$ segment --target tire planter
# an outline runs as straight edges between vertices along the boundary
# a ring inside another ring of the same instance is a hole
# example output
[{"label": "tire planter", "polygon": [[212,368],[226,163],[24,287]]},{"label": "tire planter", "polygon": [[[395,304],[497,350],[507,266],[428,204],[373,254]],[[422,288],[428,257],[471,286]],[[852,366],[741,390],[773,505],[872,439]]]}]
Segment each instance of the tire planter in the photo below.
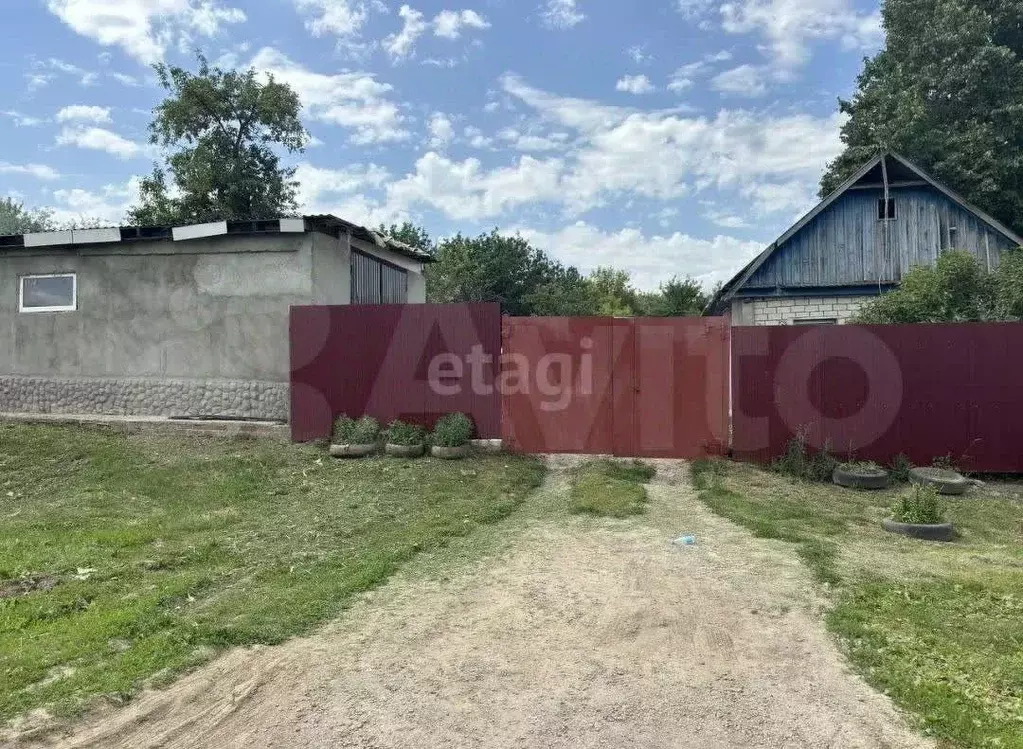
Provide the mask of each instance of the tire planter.
[{"label": "tire planter", "polygon": [[367,444],[331,444],[329,448],[329,452],[331,456],[341,458],[359,458],[374,454],[377,449],[376,443],[371,443]]},{"label": "tire planter", "polygon": [[954,540],[955,532],[952,523],[934,524],[923,524],[903,523],[889,519],[882,520],[882,526],[886,531],[918,539],[924,540],[948,542]]},{"label": "tire planter", "polygon": [[471,446],[469,443],[464,445],[451,447],[435,445],[431,447],[431,455],[436,458],[451,460],[461,459],[466,457],[470,454]]},{"label": "tire planter", "polygon": [[912,468],[909,473],[911,483],[934,486],[940,495],[963,495],[968,489],[971,482],[957,472],[933,467]]},{"label": "tire planter", "polygon": [[866,468],[843,466],[839,466],[834,469],[832,478],[834,483],[844,487],[862,490],[876,490],[885,489],[890,486],[890,476],[886,470],[879,468]]},{"label": "tire planter", "polygon": [[384,448],[385,452],[388,456],[403,458],[418,458],[425,454],[425,445],[421,444],[415,445],[406,445],[387,443]]}]

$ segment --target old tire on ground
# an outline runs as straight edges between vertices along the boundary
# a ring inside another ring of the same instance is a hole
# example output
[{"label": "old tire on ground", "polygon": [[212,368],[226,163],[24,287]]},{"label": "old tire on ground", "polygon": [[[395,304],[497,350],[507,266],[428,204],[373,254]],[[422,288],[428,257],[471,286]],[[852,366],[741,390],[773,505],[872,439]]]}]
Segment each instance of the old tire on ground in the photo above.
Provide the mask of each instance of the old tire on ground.
[{"label": "old tire on ground", "polygon": [[834,483],[844,487],[865,490],[876,490],[888,488],[890,484],[890,477],[887,471],[881,468],[850,466],[839,465],[834,469],[832,478]]},{"label": "old tire on ground", "polygon": [[334,457],[345,458],[361,458],[375,453],[377,449],[377,445],[373,442],[368,444],[331,444],[329,448],[330,455]]},{"label": "old tire on ground", "polygon": [[415,445],[406,445],[387,443],[385,446],[385,452],[388,456],[404,458],[417,458],[422,456],[425,451],[425,445],[421,444]]},{"label": "old tire on ground", "polygon": [[934,486],[938,493],[944,495],[963,495],[968,489],[971,482],[957,472],[933,467],[920,467],[910,469],[909,475],[911,483]]},{"label": "old tire on ground", "polygon": [[934,524],[923,524],[903,523],[886,518],[882,523],[883,528],[889,532],[903,535],[923,540],[940,541],[946,542],[954,540],[955,532],[952,523]]},{"label": "old tire on ground", "polygon": [[466,444],[464,445],[451,447],[435,445],[431,447],[431,455],[436,458],[450,460],[461,459],[468,456],[472,445]]}]

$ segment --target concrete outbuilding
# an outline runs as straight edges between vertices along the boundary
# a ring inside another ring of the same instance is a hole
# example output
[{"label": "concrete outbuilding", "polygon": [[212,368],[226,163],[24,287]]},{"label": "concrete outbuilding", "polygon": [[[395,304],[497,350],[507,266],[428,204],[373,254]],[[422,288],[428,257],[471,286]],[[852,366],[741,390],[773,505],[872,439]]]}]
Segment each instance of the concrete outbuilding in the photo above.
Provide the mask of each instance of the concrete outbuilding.
[{"label": "concrete outbuilding", "polygon": [[74,230],[0,237],[0,412],[63,413],[288,420],[289,312],[290,305],[372,303],[421,303],[425,301],[424,267],[431,255],[334,216],[295,218],[168,227],[130,227]]}]

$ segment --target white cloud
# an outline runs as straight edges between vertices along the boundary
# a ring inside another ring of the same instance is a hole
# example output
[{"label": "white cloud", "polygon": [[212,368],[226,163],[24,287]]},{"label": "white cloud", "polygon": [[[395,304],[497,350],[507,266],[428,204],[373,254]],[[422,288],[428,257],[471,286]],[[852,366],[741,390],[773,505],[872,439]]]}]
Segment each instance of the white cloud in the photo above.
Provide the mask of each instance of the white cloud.
[{"label": "white cloud", "polygon": [[450,39],[457,39],[461,34],[462,28],[471,28],[481,30],[489,29],[491,24],[473,10],[463,10],[459,11],[443,10],[433,19],[434,34],[439,37]]},{"label": "white cloud", "polygon": [[[423,13],[407,5],[402,5],[398,13],[403,22],[401,30],[397,33],[387,36],[383,41],[383,48],[395,62],[413,57],[416,43],[422,35],[432,28],[434,36],[450,40],[459,39],[464,29],[484,30],[490,28],[490,23],[473,10],[443,10],[434,17],[432,21],[427,22]],[[452,67],[458,62],[451,59],[445,60],[430,58],[426,63],[446,67]]]},{"label": "white cloud", "polygon": [[555,231],[543,231],[525,227],[512,228],[534,245],[545,250],[558,259],[575,266],[585,273],[597,267],[611,265],[629,270],[635,285],[642,290],[655,290],[659,284],[674,275],[693,275],[708,289],[719,280],[727,280],[735,269],[742,266],[762,250],[763,243],[719,235],[707,240],[676,232],[667,236],[650,236],[632,228],[606,232],[588,223],[580,221]]},{"label": "white cloud", "polygon": [[430,118],[428,124],[428,129],[430,137],[428,144],[429,148],[440,149],[445,148],[454,138],[455,134],[453,124],[450,118],[446,115],[442,113],[434,113]]},{"label": "white cloud", "polygon": [[647,48],[646,45],[635,45],[630,47],[626,51],[626,53],[631,60],[636,64],[645,64],[653,60],[653,55],[647,52]]},{"label": "white cloud", "polygon": [[566,29],[571,28],[582,22],[586,17],[577,7],[576,0],[548,0],[541,16],[543,24],[552,29]]},{"label": "white cloud", "polygon": [[43,180],[55,180],[60,178],[60,174],[53,168],[45,165],[37,164],[13,164],[6,162],[0,162],[0,174],[12,174],[28,176]]},{"label": "white cloud", "polygon": [[59,223],[85,220],[98,220],[113,225],[121,223],[130,207],[139,201],[139,177],[131,177],[124,185],[107,185],[95,191],[91,191],[79,188],[55,190],[53,194],[55,201],[52,207],[54,220]]},{"label": "white cloud", "polygon": [[416,42],[427,29],[428,25],[420,11],[414,9],[407,5],[402,5],[398,13],[399,17],[403,20],[403,26],[399,33],[391,35],[384,39],[383,44],[385,51],[395,60],[405,59],[412,54]]},{"label": "white cloud", "polygon": [[706,74],[717,63],[731,60],[732,54],[724,49],[718,52],[705,55],[699,60],[679,66],[671,75],[667,87],[671,92],[680,93],[692,87],[698,78]]},{"label": "white cloud", "polygon": [[298,200],[304,211],[312,213],[330,213],[339,195],[347,195],[360,190],[381,187],[391,176],[386,169],[375,164],[361,165],[354,165],[341,169],[333,169],[317,167],[307,163],[300,163],[296,169],[296,179],[299,183]]},{"label": "white cloud", "polygon": [[406,208],[416,205],[424,205],[436,208],[455,220],[477,220],[497,216],[509,209],[531,202],[556,200],[560,192],[559,181],[562,165],[557,160],[539,161],[529,156],[522,156],[517,164],[486,171],[477,159],[471,158],[459,162],[430,151],[416,162],[415,171],[387,187],[388,205]]},{"label": "white cloud", "polygon": [[468,126],[464,129],[463,134],[473,148],[480,149],[491,149],[493,146],[493,139],[484,135],[483,131],[476,127]]},{"label": "white cloud", "polygon": [[567,147],[568,134],[563,132],[557,132],[546,135],[540,135],[532,133],[523,133],[514,128],[504,128],[496,134],[498,138],[508,143],[517,150],[527,152],[562,150]]},{"label": "white cloud", "polygon": [[217,0],[47,0],[47,8],[77,33],[90,38],[105,46],[118,46],[141,62],[149,64],[161,60],[170,46],[191,43],[193,33],[212,38],[224,25],[241,23],[247,19],[244,12],[239,9],[221,5]]},{"label": "white cloud", "polygon": [[626,75],[617,81],[616,86],[617,91],[640,95],[653,92],[655,88],[649,79],[646,75]]},{"label": "white cloud", "polygon": [[116,72],[111,72],[109,75],[123,85],[130,87],[137,87],[141,85],[140,81],[135,77],[127,74]]},{"label": "white cloud", "polygon": [[57,137],[56,141],[57,145],[66,146],[73,146],[85,149],[103,151],[124,160],[142,155],[148,150],[143,146],[106,129],[97,127],[74,126],[64,128]]},{"label": "white cloud", "polygon": [[361,145],[390,142],[407,139],[410,133],[403,127],[404,119],[396,105],[385,97],[393,90],[390,85],[377,81],[373,74],[364,72],[344,72],[331,75],[314,72],[294,62],[281,52],[267,46],[256,53],[250,64],[257,69],[273,74],[275,78],[290,85],[297,93],[305,108],[305,113],[312,119],[342,126],[352,130],[351,142]]},{"label": "white cloud", "polygon": [[766,39],[773,64],[784,69],[790,69],[804,64],[809,58],[809,43],[816,39],[840,39],[847,48],[869,49],[878,45],[882,38],[879,12],[863,13],[858,11],[850,0],[740,0],[721,5],[722,26],[725,31],[736,34],[761,33]]},{"label": "white cloud", "polygon": [[592,101],[561,97],[533,88],[512,75],[502,80],[505,91],[534,109],[542,120],[579,133],[563,163],[558,200],[570,214],[588,211],[624,194],[665,201],[712,189],[738,189],[744,185],[768,183],[798,183],[808,186],[815,185],[821,170],[842,148],[838,134],[843,118],[837,114],[823,119],[803,114],[779,116],[744,110],[722,110],[713,117],[680,115],[677,111],[642,111],[613,107]]},{"label": "white cloud", "polygon": [[360,33],[374,6],[365,2],[349,0],[295,0],[295,4],[299,12],[307,16],[305,23],[307,29],[316,36],[331,34],[343,37],[353,37]]},{"label": "white cloud", "polygon": [[29,115],[13,110],[0,111],[3,116],[11,118],[16,127],[33,127],[41,125],[45,120],[41,118]]},{"label": "white cloud", "polygon": [[752,98],[763,96],[767,91],[767,86],[764,77],[764,72],[761,68],[746,64],[720,73],[711,80],[711,85],[716,91]]},{"label": "white cloud", "polygon": [[98,123],[109,123],[111,120],[110,112],[112,110],[108,107],[84,105],[72,105],[64,107],[58,111],[56,118],[58,122],[79,121]]}]

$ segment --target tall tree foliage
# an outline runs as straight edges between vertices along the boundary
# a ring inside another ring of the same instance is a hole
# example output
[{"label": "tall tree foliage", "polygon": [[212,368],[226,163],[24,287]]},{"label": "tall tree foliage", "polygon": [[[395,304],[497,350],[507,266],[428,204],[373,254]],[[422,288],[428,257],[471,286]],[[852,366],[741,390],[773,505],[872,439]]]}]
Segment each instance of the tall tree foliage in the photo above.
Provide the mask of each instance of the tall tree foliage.
[{"label": "tall tree foliage", "polygon": [[164,167],[159,166],[141,183],[141,202],[129,211],[129,221],[139,225],[269,218],[296,212],[295,169],[282,167],[277,151],[302,152],[308,138],[299,118],[300,101],[290,86],[275,81],[271,75],[264,83],[253,69],[243,72],[212,67],[200,53],[196,74],[182,68],[157,64],[154,68],[161,85],[169,95],[155,110],[150,129],[150,142],[171,151]]},{"label": "tall tree foliage", "polygon": [[380,231],[415,247],[434,252],[437,262],[427,267],[427,295],[430,302],[499,302],[505,314],[520,316],[671,316],[700,314],[707,300],[698,282],[690,278],[673,278],[654,293],[642,293],[635,290],[628,271],[600,266],[588,276],[553,259],[520,236],[504,236],[496,230],[474,237],[457,235],[434,246],[426,230],[410,223],[380,227]]},{"label": "tall tree foliage", "polygon": [[887,42],[881,53],[866,61],[853,99],[839,102],[840,110],[850,116],[840,133],[846,150],[830,165],[820,184],[822,196],[830,192],[880,150],[888,148],[901,152],[979,206],[1013,227],[1023,226],[1023,23],[1023,3],[1017,0],[886,0],[882,13]]},{"label": "tall tree foliage", "polygon": [[50,211],[43,209],[27,209],[23,203],[8,197],[0,199],[0,235],[12,235],[45,231],[55,228]]}]

